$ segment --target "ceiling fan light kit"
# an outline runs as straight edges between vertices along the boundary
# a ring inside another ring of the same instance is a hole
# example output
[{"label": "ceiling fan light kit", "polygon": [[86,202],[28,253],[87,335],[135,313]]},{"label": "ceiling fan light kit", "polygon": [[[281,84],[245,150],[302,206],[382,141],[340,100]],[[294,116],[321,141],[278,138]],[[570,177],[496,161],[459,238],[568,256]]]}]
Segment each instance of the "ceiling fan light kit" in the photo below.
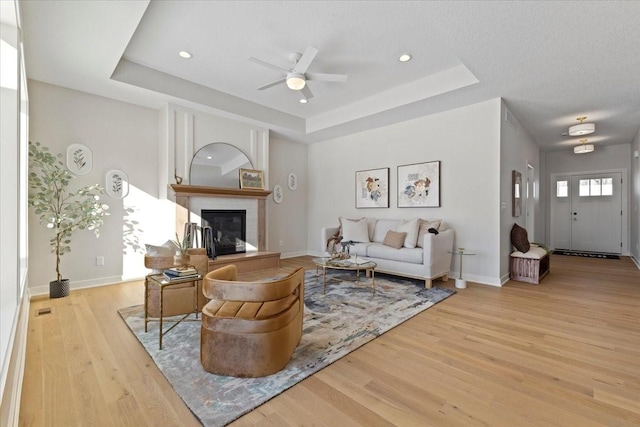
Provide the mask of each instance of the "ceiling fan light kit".
[{"label": "ceiling fan light kit", "polygon": [[299,73],[287,73],[286,83],[288,87],[292,90],[301,90],[306,86],[306,81],[304,75]]},{"label": "ceiling fan light kit", "polygon": [[342,82],[347,81],[347,75],[341,74],[307,73],[307,70],[318,52],[316,48],[309,46],[302,55],[299,53],[290,53],[289,58],[292,62],[292,67],[288,70],[253,57],[248,60],[281,73],[285,75],[274,82],[259,87],[258,90],[262,90],[285,83],[288,88],[295,91],[300,91],[304,101],[300,100],[301,103],[306,103],[309,99],[313,98],[313,94],[307,85],[307,81]]}]

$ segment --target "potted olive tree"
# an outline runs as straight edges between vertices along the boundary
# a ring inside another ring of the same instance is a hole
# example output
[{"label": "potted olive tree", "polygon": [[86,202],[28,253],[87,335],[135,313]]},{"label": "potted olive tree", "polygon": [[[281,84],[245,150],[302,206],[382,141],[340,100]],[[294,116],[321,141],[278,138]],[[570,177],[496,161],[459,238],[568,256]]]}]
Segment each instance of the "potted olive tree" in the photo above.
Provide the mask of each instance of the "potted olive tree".
[{"label": "potted olive tree", "polygon": [[103,222],[104,216],[108,215],[108,206],[100,201],[100,196],[103,192],[103,188],[99,184],[83,187],[74,191],[69,190],[69,185],[75,177],[62,163],[60,153],[56,156],[50,153],[49,149],[38,142],[34,143],[29,142],[29,184],[30,190],[28,202],[47,229],[52,230],[54,234],[50,241],[51,250],[56,256],[56,269],[57,279],[50,282],[50,298],[69,296],[69,279],[63,279],[60,270],[60,257],[70,251],[72,233],[78,229],[93,231],[99,238],[99,229]]}]

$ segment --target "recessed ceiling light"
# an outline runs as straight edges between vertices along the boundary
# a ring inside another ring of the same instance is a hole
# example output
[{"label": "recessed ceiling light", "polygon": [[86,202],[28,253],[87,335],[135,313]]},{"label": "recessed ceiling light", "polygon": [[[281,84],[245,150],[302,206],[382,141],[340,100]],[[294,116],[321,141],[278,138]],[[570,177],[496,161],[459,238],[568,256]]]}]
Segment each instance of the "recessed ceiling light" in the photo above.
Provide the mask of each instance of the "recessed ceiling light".
[{"label": "recessed ceiling light", "polygon": [[212,156],[208,156],[205,158],[209,159],[212,159]]},{"label": "recessed ceiling light", "polygon": [[180,51],[178,54],[181,58],[188,59],[192,58],[192,54],[186,51]]},{"label": "recessed ceiling light", "polygon": [[301,104],[305,104],[308,103],[308,100],[303,98],[304,99],[300,99],[299,101]]},{"label": "recessed ceiling light", "polygon": [[401,62],[407,62],[411,60],[413,55],[406,53],[399,56],[398,59]]}]

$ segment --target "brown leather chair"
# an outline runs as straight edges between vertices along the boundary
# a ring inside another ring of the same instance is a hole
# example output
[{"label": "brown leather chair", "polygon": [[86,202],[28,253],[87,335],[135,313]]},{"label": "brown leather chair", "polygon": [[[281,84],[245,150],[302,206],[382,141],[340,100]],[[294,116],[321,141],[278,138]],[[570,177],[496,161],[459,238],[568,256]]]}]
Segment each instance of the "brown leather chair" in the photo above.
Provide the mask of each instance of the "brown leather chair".
[{"label": "brown leather chair", "polygon": [[[202,293],[202,282],[198,282],[198,289],[194,289],[192,281],[186,283],[177,285],[165,290],[163,300],[163,316],[166,317],[190,313],[194,312],[194,292],[197,292],[198,304],[198,309],[201,310],[208,301]],[[199,274],[204,275],[208,272],[208,259],[205,248],[194,248],[187,250],[190,257],[189,265],[192,265],[197,269]],[[145,297],[147,304],[147,316],[155,318],[160,316],[160,308],[159,304],[160,298],[158,286],[150,286]],[[173,256],[153,256],[145,255],[144,263],[146,268],[158,270],[162,270],[176,266]]]},{"label": "brown leather chair", "polygon": [[304,271],[301,267],[283,279],[266,282],[245,282],[237,281],[237,270],[234,264],[207,273],[203,287],[204,296],[211,299],[202,310],[201,342],[201,363],[205,370],[215,374],[239,377],[257,377],[266,376],[278,372],[287,365],[301,339],[304,307]]}]

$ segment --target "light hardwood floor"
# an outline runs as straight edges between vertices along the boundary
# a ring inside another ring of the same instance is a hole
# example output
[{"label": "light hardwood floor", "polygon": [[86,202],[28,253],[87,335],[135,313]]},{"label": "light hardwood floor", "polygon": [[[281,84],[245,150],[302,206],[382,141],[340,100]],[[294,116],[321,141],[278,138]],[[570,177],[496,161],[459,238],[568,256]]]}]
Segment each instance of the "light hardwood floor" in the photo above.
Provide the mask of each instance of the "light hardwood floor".
[{"label": "light hardwood floor", "polygon": [[[640,426],[640,272],[629,259],[605,260],[552,255],[551,272],[540,285],[511,282],[501,288],[473,284],[456,295],[418,315],[285,392],[236,421],[233,425],[277,426],[418,425],[451,426]],[[176,394],[117,313],[117,309],[143,302],[142,283],[135,282],[71,292],[71,297],[55,300],[41,299],[32,301],[20,421],[21,426],[193,426],[200,425]],[[314,268],[308,256],[282,261],[284,272],[298,266]],[[273,270],[243,276],[250,280],[275,274]],[[52,307],[52,314],[35,315],[43,307]],[[443,285],[453,288],[453,280]]]}]

